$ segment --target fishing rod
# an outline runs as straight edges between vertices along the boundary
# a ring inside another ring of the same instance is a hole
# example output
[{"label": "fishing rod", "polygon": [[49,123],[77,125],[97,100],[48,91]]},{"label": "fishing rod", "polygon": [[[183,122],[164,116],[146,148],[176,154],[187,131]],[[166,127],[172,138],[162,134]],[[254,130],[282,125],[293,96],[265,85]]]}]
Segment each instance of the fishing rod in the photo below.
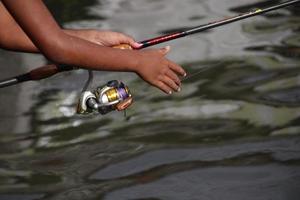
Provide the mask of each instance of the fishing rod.
[{"label": "fishing rod", "polygon": [[198,33],[211,29],[231,23],[242,20],[248,18],[266,13],[271,11],[276,10],[299,3],[300,1],[300,0],[293,0],[285,2],[266,8],[262,9],[256,9],[252,11],[246,13],[216,21],[202,25],[186,30],[169,34],[162,36],[161,36],[147,40],[141,41],[142,46],[135,49],[142,49],[151,46],[166,42],[172,40],[184,37],[190,35]]},{"label": "fishing rod", "polygon": [[2,88],[14,85],[20,83],[28,81],[35,81],[44,79],[52,76],[56,74],[61,72],[68,71],[75,69],[75,68],[70,66],[64,65],[56,65],[52,64],[50,65],[46,65],[32,70],[24,74],[18,75],[18,76],[7,79],[0,81],[0,88]]},{"label": "fishing rod", "polygon": [[[78,113],[89,113],[97,110],[99,113],[104,114],[113,110],[125,110],[132,102],[131,94],[127,86],[123,83],[119,81],[110,81],[105,86],[99,87],[93,91],[88,91],[87,89],[92,80],[93,75],[91,70],[89,70],[89,79],[84,88],[85,88],[80,98],[77,110]],[[189,29],[157,37],[139,42],[141,46],[133,50],[138,50],[142,49],[169,41],[184,37],[218,27],[238,21],[259,15],[293,5],[299,3],[300,0],[291,0],[286,2],[280,3],[273,6],[261,9],[256,9],[246,13],[205,24]],[[34,80],[39,80],[50,77],[58,73],[71,70],[76,68],[68,66],[47,65],[36,69],[22,75],[1,81],[0,82],[0,88],[1,88],[17,84],[22,82]],[[114,48],[125,49],[133,49],[129,44],[123,44],[114,47]]]},{"label": "fishing rod", "polygon": [[[262,9],[259,9],[235,16],[216,21],[202,25],[186,30],[165,35],[150,39],[139,42],[141,46],[135,49],[137,50],[152,46],[180,38],[190,35],[198,33],[211,29],[231,23],[255,16],[263,14],[271,11],[276,10],[296,4],[300,2],[300,0],[293,0],[281,3],[276,5]],[[1,81],[0,82],[0,88],[1,88],[27,81],[36,80],[40,80],[54,75],[60,72],[67,71],[71,70],[76,68],[68,66],[57,66],[53,65],[51,66],[44,66],[22,75]],[[127,49],[131,49],[130,45],[119,45],[114,48]]]}]

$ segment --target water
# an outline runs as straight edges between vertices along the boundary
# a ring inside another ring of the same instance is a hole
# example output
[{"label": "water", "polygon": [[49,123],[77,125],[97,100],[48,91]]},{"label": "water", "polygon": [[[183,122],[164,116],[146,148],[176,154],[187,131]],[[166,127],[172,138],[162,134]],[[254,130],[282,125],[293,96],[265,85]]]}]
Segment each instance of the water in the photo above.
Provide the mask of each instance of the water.
[{"label": "water", "polygon": [[[169,58],[183,65],[190,74],[202,72],[184,81],[182,92],[168,97],[143,82],[135,74],[100,72],[95,73],[94,86],[103,84],[111,79],[121,79],[129,85],[134,95],[135,103],[128,111],[128,117],[124,118],[121,113],[113,113],[106,116],[79,116],[74,114],[77,96],[82,87],[87,73],[82,70],[61,74],[38,83],[27,83],[14,87],[1,89],[0,102],[0,141],[1,145],[0,162],[0,200],[70,199],[137,200],[260,199],[299,199],[300,183],[300,40],[299,34],[300,28],[299,7],[288,8],[168,43],[173,47]],[[274,1],[206,0],[172,0],[149,1],[145,0],[81,1],[60,1],[48,0],[47,2],[58,21],[68,28],[93,28],[108,29],[125,32],[141,40],[183,28],[194,26],[280,1]],[[17,54],[1,51],[0,63],[3,67],[1,78],[8,77],[45,63],[43,57],[26,54]]]}]

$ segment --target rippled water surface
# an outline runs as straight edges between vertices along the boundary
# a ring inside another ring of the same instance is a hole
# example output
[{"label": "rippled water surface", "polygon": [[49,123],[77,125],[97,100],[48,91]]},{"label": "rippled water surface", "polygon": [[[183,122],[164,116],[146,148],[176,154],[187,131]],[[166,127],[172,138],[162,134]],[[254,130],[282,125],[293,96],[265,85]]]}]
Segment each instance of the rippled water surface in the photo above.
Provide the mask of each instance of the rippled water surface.
[{"label": "rippled water surface", "polygon": [[[95,72],[94,86],[103,84],[112,79],[121,79],[129,85],[135,98],[135,103],[128,111],[126,119],[121,113],[114,113],[104,116],[79,116],[74,113],[77,97],[88,74],[82,70],[61,74],[38,83],[27,83],[14,87],[1,89],[0,103],[0,145],[0,200],[68,199],[127,200],[189,200],[212,199],[285,199],[299,199],[300,191],[300,8],[294,6],[196,35],[171,42],[172,50],[168,57],[184,66],[191,77],[183,82],[183,92],[167,97],[142,81],[135,74],[123,73]],[[91,28],[108,29],[124,32],[140,40],[198,25],[250,10],[254,8],[267,6],[281,1],[217,0],[118,0],[80,1],[46,0],[47,4],[59,22],[68,28]],[[16,54],[0,50],[0,63],[2,67],[1,79],[43,64],[45,60],[39,56]]]}]

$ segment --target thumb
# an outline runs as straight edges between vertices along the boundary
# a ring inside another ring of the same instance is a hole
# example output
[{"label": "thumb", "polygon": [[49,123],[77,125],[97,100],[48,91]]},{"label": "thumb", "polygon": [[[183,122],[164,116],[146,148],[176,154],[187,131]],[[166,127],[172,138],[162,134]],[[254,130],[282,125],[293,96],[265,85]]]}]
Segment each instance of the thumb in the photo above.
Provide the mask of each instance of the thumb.
[{"label": "thumb", "polygon": [[170,46],[165,46],[167,47],[162,48],[159,50],[161,54],[166,55],[170,52],[171,48]]},{"label": "thumb", "polygon": [[144,46],[142,44],[135,41],[131,42],[130,44],[134,49],[138,49],[142,46]]},{"label": "thumb", "polygon": [[134,49],[139,49],[142,45],[143,44],[139,43],[132,38],[132,37],[125,35],[123,35],[124,37],[122,42],[129,45]]},{"label": "thumb", "polygon": [[137,43],[133,38],[127,35],[120,33],[119,34],[119,41],[117,41],[121,44],[127,44],[131,46],[133,48],[137,48],[141,46],[141,44]]}]

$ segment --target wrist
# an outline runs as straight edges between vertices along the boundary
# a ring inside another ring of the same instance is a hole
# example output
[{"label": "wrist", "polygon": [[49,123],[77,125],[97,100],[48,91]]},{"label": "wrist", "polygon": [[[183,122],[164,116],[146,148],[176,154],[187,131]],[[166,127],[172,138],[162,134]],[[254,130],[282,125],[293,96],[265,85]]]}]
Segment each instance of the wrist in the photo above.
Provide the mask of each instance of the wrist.
[{"label": "wrist", "polygon": [[130,63],[128,67],[128,71],[136,73],[139,73],[139,71],[141,67],[141,61],[142,57],[140,53],[141,52],[139,52],[136,50],[127,50],[131,52],[129,53],[134,53],[135,55],[130,59]]},{"label": "wrist", "polygon": [[88,40],[92,40],[95,38],[93,38],[95,34],[95,30],[91,29],[64,29],[63,32],[68,35],[76,37],[82,39],[86,40],[90,41]]}]

